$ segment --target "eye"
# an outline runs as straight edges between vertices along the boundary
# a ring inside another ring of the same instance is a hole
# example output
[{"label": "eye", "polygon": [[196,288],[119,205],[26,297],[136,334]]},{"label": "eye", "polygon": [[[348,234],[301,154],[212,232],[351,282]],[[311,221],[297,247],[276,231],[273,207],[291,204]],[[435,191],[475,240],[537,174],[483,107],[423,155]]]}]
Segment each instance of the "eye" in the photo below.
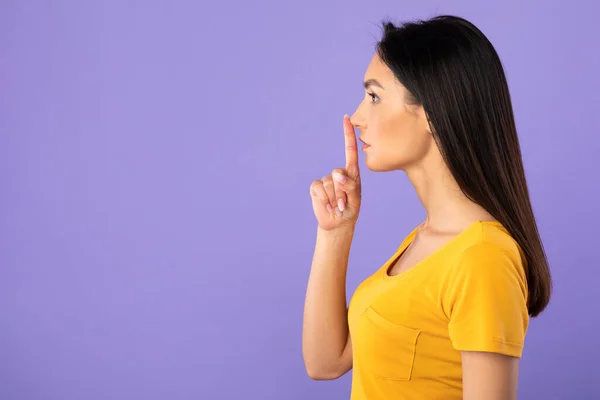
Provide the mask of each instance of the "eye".
[{"label": "eye", "polygon": [[379,97],[376,94],[372,93],[367,93],[371,98],[372,99],[372,103],[377,103],[379,101]]}]

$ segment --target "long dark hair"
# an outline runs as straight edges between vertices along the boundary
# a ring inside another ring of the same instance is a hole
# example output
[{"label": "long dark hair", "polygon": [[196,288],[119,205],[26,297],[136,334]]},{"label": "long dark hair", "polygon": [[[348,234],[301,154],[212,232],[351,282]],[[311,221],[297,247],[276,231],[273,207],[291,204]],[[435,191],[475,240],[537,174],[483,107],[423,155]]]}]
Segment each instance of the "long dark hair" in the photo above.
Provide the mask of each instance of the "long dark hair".
[{"label": "long dark hair", "polygon": [[499,56],[490,42],[480,30],[467,20],[453,16],[439,16],[428,20],[408,22],[398,26],[389,21],[383,21],[383,38],[377,44],[377,54],[392,71],[398,80],[410,93],[409,103],[423,106],[429,121],[432,133],[448,167],[464,194],[473,201],[483,207],[505,227],[520,246],[525,258],[525,268],[528,287],[528,312],[533,318],[541,313],[549,302],[552,286],[549,268],[531,205],[506,77]]}]

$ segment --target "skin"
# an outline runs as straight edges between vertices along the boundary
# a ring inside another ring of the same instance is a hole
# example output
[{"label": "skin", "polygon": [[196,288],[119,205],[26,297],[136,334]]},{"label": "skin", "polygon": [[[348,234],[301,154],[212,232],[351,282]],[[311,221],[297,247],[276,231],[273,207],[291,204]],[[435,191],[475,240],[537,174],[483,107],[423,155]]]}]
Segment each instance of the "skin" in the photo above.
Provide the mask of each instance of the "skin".
[{"label": "skin", "polygon": [[[448,169],[434,140],[423,107],[410,104],[408,92],[376,54],[372,59],[364,76],[365,96],[353,115],[344,119],[346,167],[336,169],[310,186],[315,215],[319,224],[314,257],[306,296],[303,332],[303,352],[307,373],[314,379],[335,379],[350,370],[352,366],[351,338],[348,332],[345,285],[347,262],[355,224],[359,213],[361,194],[357,151],[364,142],[370,146],[364,150],[366,166],[369,170],[383,172],[401,170],[406,173],[426,211],[426,219],[419,229],[414,240],[405,253],[390,270],[390,274],[397,274],[409,269],[445,244],[475,221],[495,220],[487,211],[464,196]],[[516,399],[519,359],[503,355],[481,352],[461,352],[463,372],[463,398],[467,400],[478,399],[501,400]],[[357,144],[354,128],[358,130],[361,143]]]}]

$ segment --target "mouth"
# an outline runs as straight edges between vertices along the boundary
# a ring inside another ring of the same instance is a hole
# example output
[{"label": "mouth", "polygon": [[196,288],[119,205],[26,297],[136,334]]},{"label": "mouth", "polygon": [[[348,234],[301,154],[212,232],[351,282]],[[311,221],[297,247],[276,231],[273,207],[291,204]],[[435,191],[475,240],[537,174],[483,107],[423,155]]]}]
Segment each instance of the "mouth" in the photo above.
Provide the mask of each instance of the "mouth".
[{"label": "mouth", "polygon": [[360,142],[364,143],[363,144],[362,150],[364,151],[365,150],[371,146],[365,142],[359,137]]}]

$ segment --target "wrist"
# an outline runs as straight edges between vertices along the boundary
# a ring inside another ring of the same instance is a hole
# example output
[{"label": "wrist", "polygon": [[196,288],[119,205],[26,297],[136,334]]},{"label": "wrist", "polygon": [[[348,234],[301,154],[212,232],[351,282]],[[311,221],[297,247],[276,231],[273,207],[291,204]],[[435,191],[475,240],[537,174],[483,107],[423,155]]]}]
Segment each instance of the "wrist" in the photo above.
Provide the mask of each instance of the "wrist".
[{"label": "wrist", "polygon": [[323,229],[320,227],[317,228],[317,236],[330,239],[341,239],[352,238],[354,233],[355,228],[354,224],[346,226],[340,227],[328,230]]}]

